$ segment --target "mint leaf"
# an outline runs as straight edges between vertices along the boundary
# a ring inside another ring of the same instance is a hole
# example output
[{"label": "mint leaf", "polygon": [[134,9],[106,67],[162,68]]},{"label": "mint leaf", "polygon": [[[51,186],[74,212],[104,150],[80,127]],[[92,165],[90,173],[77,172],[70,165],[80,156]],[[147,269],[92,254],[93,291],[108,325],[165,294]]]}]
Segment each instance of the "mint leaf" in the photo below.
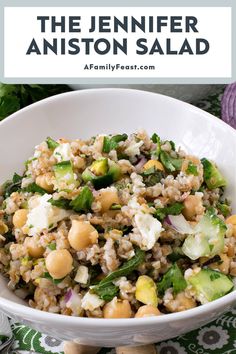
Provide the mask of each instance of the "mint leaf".
[{"label": "mint leaf", "polygon": [[118,145],[119,142],[124,141],[128,138],[127,134],[123,134],[121,135],[116,135],[110,138],[106,136],[104,137],[103,144],[103,152],[108,153],[112,150],[116,149]]},{"label": "mint leaf", "polygon": [[46,140],[46,142],[48,146],[49,149],[54,150],[58,145],[59,147],[59,143],[58,143],[50,137],[49,136]]},{"label": "mint leaf", "polygon": [[28,186],[23,189],[23,191],[30,193],[37,193],[43,195],[49,192],[47,192],[47,191],[39,186],[35,183],[33,181],[33,183],[28,185]]},{"label": "mint leaf", "polygon": [[170,269],[165,273],[161,281],[157,283],[158,295],[163,296],[166,290],[173,287],[173,293],[176,294],[184,290],[187,286],[187,284],[181,271],[177,264],[178,263],[174,263]]},{"label": "mint leaf", "polygon": [[177,202],[169,206],[162,208],[158,208],[154,214],[154,217],[161,221],[168,215],[177,215],[181,214],[182,211],[184,207],[183,203],[181,203]]},{"label": "mint leaf", "polygon": [[69,204],[72,209],[77,212],[87,212],[91,210],[91,206],[93,201],[93,195],[89,188],[86,186],[85,186],[77,197],[73,200]]}]

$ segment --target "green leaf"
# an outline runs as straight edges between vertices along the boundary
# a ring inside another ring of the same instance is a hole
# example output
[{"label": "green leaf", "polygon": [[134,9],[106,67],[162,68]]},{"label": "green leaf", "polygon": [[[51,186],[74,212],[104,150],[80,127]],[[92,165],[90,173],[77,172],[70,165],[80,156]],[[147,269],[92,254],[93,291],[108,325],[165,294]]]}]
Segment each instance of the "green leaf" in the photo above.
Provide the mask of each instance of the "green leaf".
[{"label": "green leaf", "polygon": [[137,269],[138,266],[144,262],[145,258],[145,252],[138,248],[136,251],[135,256],[133,257],[122,265],[121,267],[107,275],[100,283],[101,284],[105,284],[110,282],[117,278],[121,277],[122,276],[126,276],[128,275],[136,269]]},{"label": "green leaf", "polygon": [[52,250],[56,250],[56,243],[53,242],[51,243],[47,246],[50,250],[54,251]]},{"label": "green leaf", "polygon": [[119,291],[119,287],[114,285],[112,282],[101,285],[98,285],[92,288],[91,291],[97,294],[102,300],[106,301],[110,301],[117,295]]},{"label": "green leaf", "polygon": [[59,147],[59,143],[58,143],[50,137],[49,136],[46,140],[46,142],[48,146],[49,149],[54,150],[58,145]]},{"label": "green leaf", "polygon": [[181,271],[177,264],[178,263],[174,263],[170,269],[165,273],[161,281],[157,283],[158,294],[162,296],[164,295],[166,290],[173,287],[173,293],[176,294],[184,290],[187,286],[187,284]]},{"label": "green leaf", "polygon": [[64,85],[12,85],[0,83],[0,120],[4,118],[22,108],[32,103],[53,95],[72,90],[68,86]]},{"label": "green leaf", "polygon": [[128,138],[127,134],[123,134],[121,135],[116,135],[110,138],[106,136],[104,137],[103,144],[103,152],[108,153],[112,150],[116,149],[118,145],[119,142],[124,141]]},{"label": "green leaf", "polygon": [[159,136],[155,133],[154,133],[151,138],[152,141],[154,141],[152,142],[156,144],[156,150],[152,153],[154,157],[156,157],[158,160],[161,150],[161,140]]},{"label": "green leaf", "polygon": [[86,185],[75,199],[70,202],[70,205],[74,211],[79,212],[87,212],[91,210],[91,206],[93,201],[93,195],[89,188]]},{"label": "green leaf", "polygon": [[154,133],[151,138],[151,139],[153,142],[154,143],[158,143],[160,141],[160,137],[155,133]]},{"label": "green leaf", "polygon": [[196,164],[195,166],[191,161],[188,163],[188,166],[186,170],[186,173],[191,175],[198,176],[198,172]]},{"label": "green leaf", "polygon": [[175,149],[175,143],[174,142],[170,140],[169,142],[173,151],[175,151],[176,147]]},{"label": "green leaf", "polygon": [[146,186],[148,187],[153,186],[161,181],[161,180],[164,176],[164,173],[161,171],[156,169],[155,166],[152,167],[142,173],[141,174],[142,178],[143,176],[143,181]]},{"label": "green leaf", "polygon": [[180,158],[174,158],[170,156],[167,152],[163,151],[161,151],[160,154],[160,159],[162,163],[167,170],[171,172],[178,171],[181,169],[182,164],[183,160]]},{"label": "green leaf", "polygon": [[28,186],[23,189],[23,191],[30,193],[37,193],[43,195],[49,192],[47,192],[47,191],[39,186],[35,183],[33,181],[33,183],[28,185]]},{"label": "green leaf", "polygon": [[15,96],[6,96],[0,98],[0,120],[1,120],[5,118],[11,114],[19,110],[20,108],[20,104],[19,99]]},{"label": "green leaf", "polygon": [[67,210],[72,209],[71,205],[70,207],[71,200],[65,199],[66,198],[61,198],[57,200],[51,199],[49,201],[52,205],[57,207],[60,208]]},{"label": "green leaf", "polygon": [[112,283],[112,281],[122,276],[126,276],[133,272],[138,266],[144,262],[145,258],[145,252],[140,249],[137,249],[136,252],[135,256],[128,261],[123,264],[120,268],[114,271],[109,274],[95,286],[91,288],[91,291],[94,292],[100,297],[104,300],[108,301],[112,300],[112,298],[116,296],[119,290],[119,288]]},{"label": "green leaf", "polygon": [[16,192],[20,190],[21,188],[21,184],[23,177],[15,173],[13,176],[11,181],[6,181],[3,185],[3,193],[4,199],[8,198],[13,192]]},{"label": "green leaf", "polygon": [[177,202],[169,206],[162,208],[158,208],[154,214],[154,217],[161,221],[168,215],[177,215],[181,214],[182,211],[184,207],[183,203],[181,203]]},{"label": "green leaf", "polygon": [[229,216],[231,212],[231,208],[228,204],[224,203],[217,203],[216,207],[225,218]]}]

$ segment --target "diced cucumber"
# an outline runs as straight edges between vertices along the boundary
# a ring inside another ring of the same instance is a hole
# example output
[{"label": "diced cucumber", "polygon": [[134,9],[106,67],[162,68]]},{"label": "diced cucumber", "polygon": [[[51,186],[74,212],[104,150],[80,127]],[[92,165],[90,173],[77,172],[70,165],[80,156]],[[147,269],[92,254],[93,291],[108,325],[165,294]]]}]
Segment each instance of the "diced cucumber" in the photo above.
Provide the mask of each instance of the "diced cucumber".
[{"label": "diced cucumber", "polygon": [[209,257],[218,254],[222,252],[224,247],[224,236],[226,231],[226,227],[223,221],[215,215],[208,213],[207,212],[196,226],[194,230],[195,235],[190,235],[186,238],[182,247],[183,253],[188,257],[193,260],[195,260],[203,256]]},{"label": "diced cucumber", "polygon": [[192,285],[196,292],[198,300],[203,304],[212,301],[221,297],[227,294],[233,289],[234,285],[232,281],[224,274],[220,272],[210,269],[201,269],[197,274],[193,275],[188,278],[188,283]]},{"label": "diced cucumber", "polygon": [[208,188],[210,189],[214,189],[220,187],[226,186],[227,184],[226,180],[225,179],[220,172],[216,166],[211,162],[205,158],[201,159],[201,160],[204,170],[204,180],[207,185]]},{"label": "diced cucumber", "polygon": [[54,165],[53,169],[54,171],[57,183],[57,186],[59,190],[72,189],[78,186],[79,185],[79,181],[75,179],[75,178],[72,166],[71,161],[63,161],[59,163],[55,165]]},{"label": "diced cucumber", "polygon": [[83,173],[82,174],[82,179],[86,182],[91,181],[96,189],[99,189],[104,188],[110,185],[114,182],[118,180],[120,176],[120,169],[118,165],[112,161],[108,161],[108,160],[109,159],[105,158],[93,162],[91,166],[87,167]]},{"label": "diced cucumber", "polygon": [[104,176],[107,172],[109,167],[108,165],[108,161],[105,157],[104,159],[102,159],[94,161],[90,167],[91,172],[95,174],[97,176]]}]

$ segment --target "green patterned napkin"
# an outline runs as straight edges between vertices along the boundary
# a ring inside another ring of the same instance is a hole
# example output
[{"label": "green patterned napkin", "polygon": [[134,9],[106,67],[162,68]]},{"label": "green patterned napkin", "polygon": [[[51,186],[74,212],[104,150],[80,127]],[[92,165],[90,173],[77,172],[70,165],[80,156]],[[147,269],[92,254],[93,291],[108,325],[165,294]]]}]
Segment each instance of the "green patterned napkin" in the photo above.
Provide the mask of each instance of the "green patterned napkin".
[{"label": "green patterned napkin", "polygon": [[[213,322],[205,326],[176,338],[156,344],[158,354],[236,354],[236,309],[225,314]],[[44,354],[50,354],[54,353],[63,354],[63,343],[59,340],[35,331],[25,326],[18,324],[12,324],[12,328],[16,339],[14,345],[14,349],[29,351],[35,351]],[[102,348],[99,354],[115,354],[115,350]]]}]

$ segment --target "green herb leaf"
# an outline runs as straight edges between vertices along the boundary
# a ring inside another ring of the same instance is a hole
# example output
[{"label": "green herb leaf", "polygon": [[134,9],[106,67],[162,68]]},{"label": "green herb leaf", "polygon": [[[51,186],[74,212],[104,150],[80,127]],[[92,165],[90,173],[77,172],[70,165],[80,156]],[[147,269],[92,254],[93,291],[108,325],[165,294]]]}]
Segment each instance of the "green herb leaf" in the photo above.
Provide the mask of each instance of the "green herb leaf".
[{"label": "green herb leaf", "polygon": [[140,249],[137,249],[134,257],[133,257],[128,261],[124,263],[121,267],[116,270],[112,272],[103,279],[100,283],[102,285],[110,282],[117,278],[121,277],[122,276],[126,276],[128,275],[135,270],[138,266],[144,262],[145,258],[145,252]]},{"label": "green herb leaf", "polygon": [[14,85],[0,83],[0,120],[4,119],[5,117],[32,103],[53,95],[68,91],[70,91],[69,87],[65,85]]},{"label": "green herb leaf", "polygon": [[152,155],[158,159],[161,151],[161,140],[159,136],[155,133],[154,133],[151,138],[151,139],[156,145],[156,149],[153,153],[152,151]]},{"label": "green herb leaf", "polygon": [[119,291],[119,287],[114,285],[112,282],[101,285],[98,285],[92,288],[91,291],[97,294],[102,300],[106,301],[110,301],[117,295]]},{"label": "green herb leaf", "polygon": [[191,175],[198,176],[198,172],[196,164],[195,166],[191,161],[188,163],[188,166],[186,170],[186,173]]},{"label": "green herb leaf", "polygon": [[160,137],[155,133],[154,133],[151,138],[151,139],[153,142],[154,143],[158,143],[160,141]]},{"label": "green herb leaf", "polygon": [[162,163],[167,170],[171,172],[178,171],[181,169],[182,164],[183,160],[180,158],[174,158],[170,156],[167,152],[163,151],[161,151],[160,154],[160,159]]},{"label": "green herb leaf", "polygon": [[1,120],[18,110],[20,109],[20,104],[19,99],[15,96],[6,96],[4,97],[0,97],[0,120]]},{"label": "green herb leaf", "polygon": [[87,212],[91,210],[91,206],[93,201],[93,195],[89,188],[86,185],[75,199],[70,202],[70,205],[74,211],[79,212]]},{"label": "green herb leaf", "polygon": [[228,204],[224,203],[217,203],[216,208],[217,206],[217,208],[224,217],[228,217],[231,213],[231,208]]},{"label": "green herb leaf", "polygon": [[49,201],[52,205],[57,207],[60,208],[67,210],[72,209],[71,205],[70,207],[71,200],[65,199],[66,198],[61,198],[57,200],[51,199]]},{"label": "green herb leaf", "polygon": [[154,214],[154,217],[161,221],[168,215],[177,215],[181,214],[182,211],[184,207],[183,203],[181,203],[177,202],[169,206],[162,208],[158,208]]},{"label": "green herb leaf", "polygon": [[59,143],[58,143],[50,137],[47,137],[46,142],[48,146],[49,149],[54,150],[58,145],[59,147]]},{"label": "green herb leaf", "polygon": [[154,166],[150,168],[142,173],[141,174],[142,178],[143,176],[143,181],[146,186],[148,187],[153,186],[161,181],[161,180],[164,176],[164,174],[162,171],[158,170],[154,167]]},{"label": "green herb leaf", "polygon": [[176,147],[175,149],[175,143],[174,142],[170,140],[169,142],[173,151],[175,151]]},{"label": "green herb leaf", "polygon": [[112,281],[122,276],[126,276],[133,272],[138,266],[144,262],[145,258],[145,252],[140,249],[137,249],[136,252],[135,256],[128,261],[123,264],[120,268],[112,272],[108,275],[102,280],[96,286],[92,287],[91,291],[94,292],[105,301],[109,301],[113,299],[112,298],[116,296],[119,290],[119,288],[112,283]]},{"label": "green herb leaf", "polygon": [[43,195],[49,192],[47,192],[47,191],[39,186],[35,183],[33,181],[33,183],[28,185],[28,186],[23,189],[23,191],[30,193],[39,193],[39,194]]},{"label": "green herb leaf", "polygon": [[4,199],[5,199],[10,196],[13,192],[19,191],[21,188],[21,184],[23,177],[18,175],[16,172],[13,176],[11,181],[6,181],[3,185],[3,193]]},{"label": "green herb leaf", "polygon": [[56,250],[56,243],[53,242],[51,243],[47,246],[50,250],[54,251],[52,250]]},{"label": "green herb leaf", "polygon": [[164,275],[161,281],[157,283],[158,295],[163,296],[166,290],[173,287],[173,293],[176,294],[184,290],[187,286],[187,284],[181,271],[177,264],[176,263],[172,265],[172,266]]},{"label": "green herb leaf", "polygon": [[128,138],[127,134],[124,134],[120,135],[116,135],[110,138],[106,136],[104,137],[103,144],[103,152],[108,153],[112,150],[117,148],[119,142],[124,141]]}]

